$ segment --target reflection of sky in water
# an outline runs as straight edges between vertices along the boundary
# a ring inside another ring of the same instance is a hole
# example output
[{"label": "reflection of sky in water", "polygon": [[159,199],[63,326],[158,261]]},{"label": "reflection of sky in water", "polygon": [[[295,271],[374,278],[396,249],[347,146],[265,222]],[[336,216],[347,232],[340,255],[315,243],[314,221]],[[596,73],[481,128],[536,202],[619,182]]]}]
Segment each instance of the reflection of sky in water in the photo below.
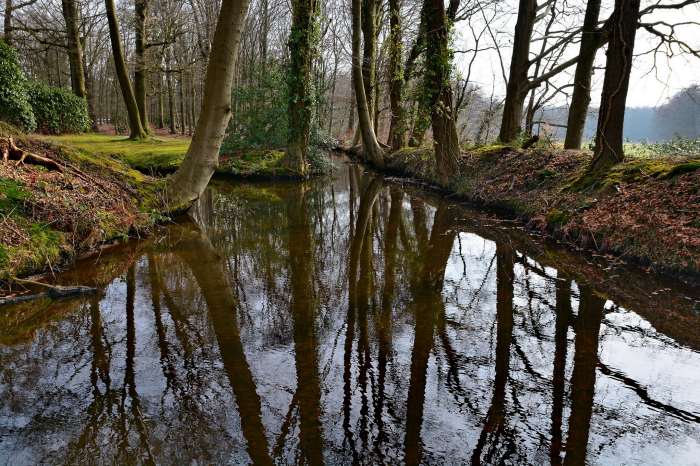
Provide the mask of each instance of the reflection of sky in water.
[{"label": "reflection of sky in water", "polygon": [[[233,357],[220,350],[217,332],[200,283],[178,252],[162,245],[141,256],[132,270],[110,283],[100,301],[77,301],[71,313],[37,331],[36,337],[22,344],[0,347],[0,464],[75,463],[170,464],[249,464],[250,413],[258,409],[270,455],[279,464],[298,463],[303,433],[298,388],[297,373],[311,368],[316,377],[321,400],[317,411],[326,464],[344,464],[357,462],[395,464],[404,458],[408,411],[419,416],[423,464],[469,464],[493,403],[499,307],[497,243],[471,232],[457,233],[444,272],[439,309],[432,324],[432,347],[427,339],[427,367],[415,367],[417,325],[435,308],[422,307],[425,279],[422,272],[427,256],[414,229],[423,212],[428,242],[459,227],[441,231],[436,208],[405,196],[400,201],[400,223],[393,243],[387,241],[392,198],[384,187],[373,206],[367,242],[370,269],[358,269],[367,279],[366,308],[350,297],[348,267],[352,245],[350,235],[361,211],[360,196],[371,180],[356,169],[354,198],[349,197],[349,169],[342,169],[333,188],[313,189],[304,194],[310,220],[308,232],[315,253],[309,277],[314,331],[308,342],[295,340],[292,291],[300,278],[293,276],[284,192],[268,187],[268,201],[247,200],[245,216],[210,215],[205,199],[194,214],[216,251],[238,306],[223,311],[233,313],[242,352],[234,357],[248,367],[260,405],[241,417],[228,370]],[[657,332],[647,320],[608,301],[600,328],[595,387],[588,441],[588,463],[602,464],[696,464],[700,455],[700,361],[698,353]],[[513,324],[500,438],[489,436],[483,451],[484,462],[551,463],[554,358],[557,351],[557,289],[568,280],[519,251],[512,259]],[[568,437],[577,337],[573,324],[564,330],[566,357],[563,362],[562,427],[564,445]],[[381,314],[388,263],[387,249],[396,246],[395,282],[389,316]],[[416,373],[425,377],[423,409],[410,410],[406,404]],[[581,316],[579,297],[587,288],[570,283],[571,319]],[[127,296],[133,278],[133,335],[128,335]],[[300,344],[314,344],[315,361],[298,359]],[[386,351],[385,384],[380,385],[380,351]],[[353,304],[355,326],[347,326]]]}]

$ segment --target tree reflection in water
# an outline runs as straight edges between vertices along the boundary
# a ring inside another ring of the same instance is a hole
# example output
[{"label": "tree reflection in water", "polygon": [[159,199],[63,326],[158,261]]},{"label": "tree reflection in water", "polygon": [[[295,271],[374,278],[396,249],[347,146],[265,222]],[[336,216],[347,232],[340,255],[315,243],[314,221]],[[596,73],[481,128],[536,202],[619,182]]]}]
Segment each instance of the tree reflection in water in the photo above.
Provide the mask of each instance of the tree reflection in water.
[{"label": "tree reflection in water", "polygon": [[106,285],[105,295],[65,302],[23,304],[15,314],[31,317],[5,319],[0,354],[0,464],[367,464],[618,464],[622,462],[692,464],[700,448],[700,402],[691,388],[700,382],[700,356],[687,347],[700,347],[673,319],[688,325],[692,318],[667,309],[663,325],[680,333],[660,334],[640,316],[609,302],[575,267],[557,271],[513,230],[482,227],[457,205],[413,195],[355,164],[342,166],[335,177],[299,183],[259,184],[219,183],[204,195],[192,218],[180,218],[159,237],[118,250],[61,277],[64,281]]}]

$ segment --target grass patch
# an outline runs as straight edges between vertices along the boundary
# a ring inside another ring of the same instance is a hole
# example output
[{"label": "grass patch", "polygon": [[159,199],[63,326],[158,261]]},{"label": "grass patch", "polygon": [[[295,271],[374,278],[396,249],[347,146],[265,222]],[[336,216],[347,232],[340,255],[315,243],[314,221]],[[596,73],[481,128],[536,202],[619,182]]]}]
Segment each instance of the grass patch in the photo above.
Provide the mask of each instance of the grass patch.
[{"label": "grass patch", "polygon": [[171,138],[159,139],[131,140],[108,135],[85,134],[79,135],[59,136],[47,138],[49,140],[72,146],[83,151],[87,155],[106,155],[121,160],[129,166],[140,171],[148,171],[152,169],[160,171],[174,171],[181,163],[190,145],[189,140]]}]

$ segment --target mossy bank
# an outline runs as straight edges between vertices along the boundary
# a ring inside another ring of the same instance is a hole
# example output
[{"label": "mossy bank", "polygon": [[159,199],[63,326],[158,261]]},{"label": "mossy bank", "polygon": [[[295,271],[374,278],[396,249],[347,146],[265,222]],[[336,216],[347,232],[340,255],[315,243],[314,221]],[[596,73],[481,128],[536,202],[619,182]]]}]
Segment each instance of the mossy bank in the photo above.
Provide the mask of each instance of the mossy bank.
[{"label": "mossy bank", "polygon": [[144,234],[162,218],[158,212],[160,185],[157,179],[146,176],[116,160],[35,137],[24,135],[6,124],[0,123],[0,145],[8,145],[8,137],[13,137],[15,145],[26,151],[51,160],[62,168],[57,169],[19,160],[0,161],[0,274],[19,276],[46,270],[55,272],[62,265],[80,255],[108,242]]},{"label": "mossy bank", "polygon": [[437,186],[472,204],[490,207],[525,221],[532,228],[546,231],[558,238],[579,247],[618,257],[618,261],[632,263],[697,281],[700,275],[700,158],[675,157],[671,158],[632,158],[601,173],[587,174],[586,170],[592,156],[591,152],[550,149],[519,150],[505,145],[464,149],[459,172],[448,185],[439,185],[432,148],[406,149],[390,155],[386,170]]},{"label": "mossy bank", "polygon": [[[46,140],[67,145],[78,151],[90,154],[97,154],[113,158],[122,162],[126,165],[145,174],[164,175],[174,172],[182,163],[190,144],[189,140],[177,138],[154,138],[143,140],[132,140],[122,137],[106,135],[85,134],[81,135],[55,136],[47,137]],[[298,179],[306,175],[280,165],[284,150],[256,149],[258,150],[239,150],[222,152],[215,174],[232,177],[260,180]]]}]

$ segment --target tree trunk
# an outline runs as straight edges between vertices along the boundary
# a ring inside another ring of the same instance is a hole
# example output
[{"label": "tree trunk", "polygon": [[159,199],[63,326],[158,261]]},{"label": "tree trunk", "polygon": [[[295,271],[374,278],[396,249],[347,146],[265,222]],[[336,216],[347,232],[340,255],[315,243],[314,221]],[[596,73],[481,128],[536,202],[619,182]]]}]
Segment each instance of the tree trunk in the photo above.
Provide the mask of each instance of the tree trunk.
[{"label": "tree trunk", "polygon": [[600,42],[601,33],[597,30],[597,25],[601,7],[601,0],[588,0],[586,12],[584,20],[580,50],[580,58],[575,72],[573,93],[569,110],[566,135],[564,145],[565,149],[571,149],[580,150],[582,143],[585,124],[591,99],[591,86],[594,62],[598,48],[596,45]]},{"label": "tree trunk", "polygon": [[82,47],[80,39],[78,11],[77,9],[76,0],[62,0],[62,11],[64,19],[66,23],[66,32],[72,89],[74,94],[82,99],[86,100],[87,94],[84,73],[84,69]]},{"label": "tree trunk", "polygon": [[140,121],[139,111],[129,77],[127,68],[122,49],[117,16],[115,7],[114,0],[105,0],[107,17],[109,25],[110,36],[116,72],[128,114],[130,127],[130,138],[135,139],[142,139],[148,137]]},{"label": "tree trunk", "polygon": [[384,167],[384,153],[379,145],[372,127],[367,97],[364,86],[362,64],[360,53],[362,38],[361,18],[362,14],[361,0],[352,0],[352,62],[353,78],[359,119],[364,151],[375,166]]},{"label": "tree trunk", "polygon": [[3,41],[8,45],[12,46],[12,18],[13,4],[13,0],[6,0],[6,3],[4,15],[4,20]]},{"label": "tree trunk", "polygon": [[597,171],[624,160],[623,143],[623,126],[626,102],[632,66],[633,51],[640,6],[640,0],[616,0],[607,54],[607,61],[597,131],[595,152],[588,171]]},{"label": "tree trunk", "polygon": [[356,97],[353,84],[351,81],[350,86],[351,90],[350,95],[350,102],[348,120],[348,131],[349,135],[353,136],[355,129],[355,120],[356,108],[355,110]]},{"label": "tree trunk", "polygon": [[192,136],[194,128],[196,125],[196,108],[195,103],[196,99],[195,80],[195,73],[193,69],[191,72],[191,78],[190,101],[190,129],[189,136]]},{"label": "tree trunk", "polygon": [[184,72],[180,70],[179,77],[180,77],[179,82],[180,113],[181,134],[185,135],[186,116],[185,111],[185,104],[184,81]]},{"label": "tree trunk", "polygon": [[174,92],[172,78],[170,71],[167,75],[167,81],[169,104],[169,109],[170,127],[169,134],[176,134],[176,120],[175,111]]},{"label": "tree trunk", "polygon": [[514,42],[509,79],[507,87],[503,116],[499,138],[502,143],[513,142],[517,137],[522,125],[524,103],[527,95],[528,71],[530,65],[529,56],[531,38],[535,22],[537,10],[537,0],[520,0],[517,21],[515,28]]},{"label": "tree trunk", "polygon": [[134,91],[142,127],[148,135],[152,132],[149,124],[146,100],[147,88],[146,52],[148,39],[146,19],[147,18],[149,5],[147,0],[135,0],[134,4],[135,8],[135,47],[134,51],[135,57],[134,84]]},{"label": "tree trunk", "polygon": [[389,0],[390,16],[390,48],[389,52],[390,94],[390,99],[391,117],[388,143],[395,152],[405,147],[405,130],[403,118],[403,109],[401,105],[402,92],[403,88],[402,49],[403,49],[399,0]]},{"label": "tree trunk", "polygon": [[452,117],[453,95],[450,81],[451,67],[451,53],[449,49],[449,34],[443,0],[426,0],[425,7],[425,13],[429,15],[428,24],[428,33],[426,39],[426,86],[429,91],[429,100],[438,175],[442,183],[447,183],[451,178],[459,173],[459,164],[460,150],[456,122]]},{"label": "tree trunk", "polygon": [[361,25],[364,40],[363,47],[363,60],[362,64],[363,84],[365,94],[370,110],[370,119],[374,121],[371,113],[374,106],[374,85],[373,81],[375,76],[376,60],[376,12],[377,0],[362,0]]},{"label": "tree trunk", "polygon": [[86,90],[87,107],[88,115],[91,121],[91,129],[94,133],[99,131],[99,117],[96,106],[95,85],[95,80],[92,71],[86,70],[85,76]]},{"label": "tree trunk", "polygon": [[164,122],[164,97],[163,76],[159,74],[158,91],[158,128],[163,129],[165,125]]},{"label": "tree trunk", "polygon": [[308,170],[307,159],[311,114],[313,107],[309,84],[312,62],[312,56],[315,45],[315,16],[318,4],[315,0],[293,0],[293,22],[288,43],[291,57],[290,99],[289,106],[289,136],[285,152],[280,164],[305,174]]},{"label": "tree trunk", "polygon": [[206,79],[202,109],[192,142],[180,167],[166,182],[166,196],[169,211],[175,212],[188,210],[204,191],[217,166],[220,147],[231,116],[231,89],[238,49],[249,4],[247,0],[223,0],[212,45]]}]

